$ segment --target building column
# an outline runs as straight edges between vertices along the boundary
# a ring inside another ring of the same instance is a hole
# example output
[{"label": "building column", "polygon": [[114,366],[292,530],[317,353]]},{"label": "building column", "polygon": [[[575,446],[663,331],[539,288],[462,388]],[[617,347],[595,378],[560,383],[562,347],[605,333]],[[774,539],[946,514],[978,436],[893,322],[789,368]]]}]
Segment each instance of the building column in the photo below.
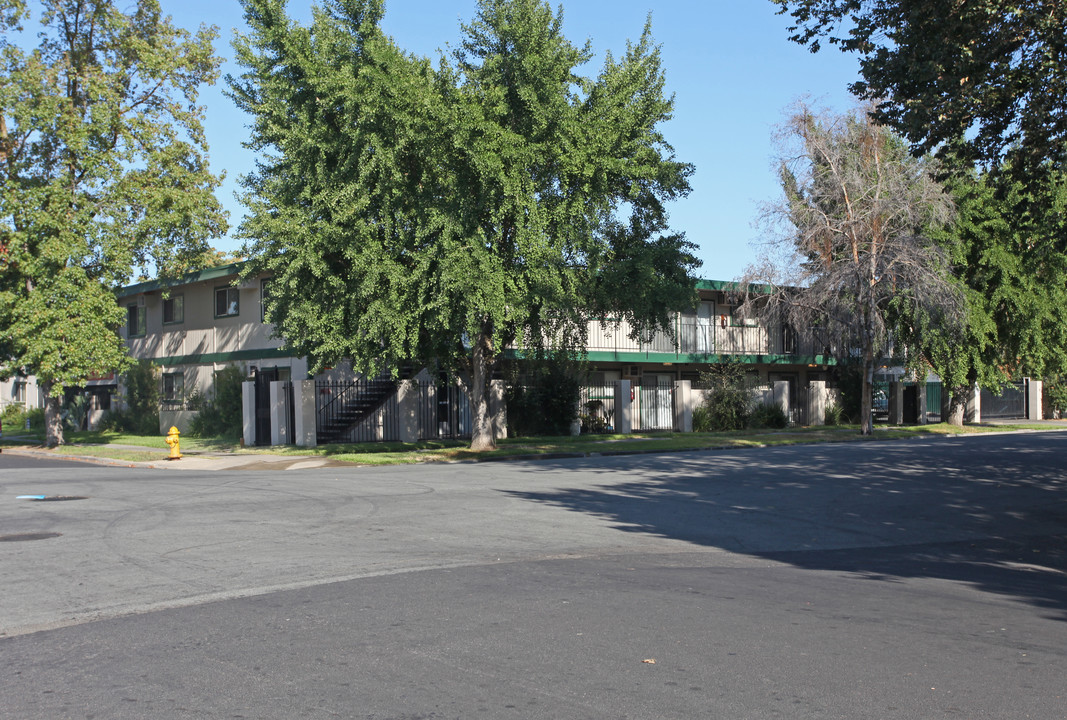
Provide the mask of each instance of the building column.
[{"label": "building column", "polygon": [[1032,420],[1039,420],[1043,419],[1043,381],[1030,379],[1027,382],[1027,419]]},{"label": "building column", "polygon": [[818,426],[825,425],[826,407],[826,381],[809,381],[808,392],[808,398],[807,419],[809,425]]},{"label": "building column", "polygon": [[974,385],[971,389],[968,395],[965,412],[965,422],[978,424],[981,423],[981,392],[978,386]]},{"label": "building column", "polygon": [[888,424],[892,426],[898,426],[903,425],[903,383],[898,380],[894,380],[889,382],[888,395]]},{"label": "building column", "polygon": [[294,382],[293,386],[295,410],[294,417],[295,426],[293,436],[294,441],[298,446],[307,447],[315,447],[317,443],[317,425],[315,395],[315,380],[305,380]]},{"label": "building column", "polygon": [[397,392],[397,407],[399,415],[398,421],[399,427],[399,441],[407,443],[413,443],[419,441],[419,425],[418,420],[419,400],[418,383],[414,380],[409,380],[400,381]]},{"label": "building column", "polygon": [[271,446],[290,444],[292,431],[289,427],[289,420],[287,391],[285,387],[287,381],[271,381],[269,387]]},{"label": "building column", "polygon": [[920,425],[928,424],[927,401],[927,384],[925,379],[916,380],[916,385],[917,423]]},{"label": "building column", "polygon": [[674,413],[673,424],[674,429],[679,432],[689,433],[693,432],[692,413],[692,398],[691,381],[687,380],[674,381],[674,395],[673,409]]},{"label": "building column", "polygon": [[790,411],[789,394],[789,381],[772,381],[772,403],[781,409],[784,413],[787,419],[791,417]]},{"label": "building column", "polygon": [[242,383],[242,412],[243,420],[242,425],[244,446],[249,447],[254,446],[256,441],[255,434],[255,383],[251,381],[246,381]]},{"label": "building column", "polygon": [[506,392],[506,382],[502,380],[490,380],[489,411],[495,439],[507,439],[507,415]]},{"label": "building column", "polygon": [[632,404],[631,399],[632,385],[630,380],[620,380],[617,384],[617,392],[615,406],[616,432],[620,434],[628,434],[632,433]]}]

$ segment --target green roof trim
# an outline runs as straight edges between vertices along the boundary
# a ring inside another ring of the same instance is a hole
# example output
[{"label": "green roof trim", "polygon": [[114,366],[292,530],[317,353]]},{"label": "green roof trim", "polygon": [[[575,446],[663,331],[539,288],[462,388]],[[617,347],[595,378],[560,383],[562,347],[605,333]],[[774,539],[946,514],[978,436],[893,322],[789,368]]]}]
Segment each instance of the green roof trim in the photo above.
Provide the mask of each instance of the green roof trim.
[{"label": "green roof trim", "polygon": [[118,288],[115,295],[119,298],[171,288],[236,275],[240,273],[247,261],[239,261],[229,264],[205,269],[186,274],[177,278],[163,278]]},{"label": "green roof trim", "polygon": [[281,348],[269,348],[265,349],[248,350],[162,357],[145,359],[155,365],[166,366],[210,364],[247,360],[259,360],[285,358],[298,358],[292,351]]}]

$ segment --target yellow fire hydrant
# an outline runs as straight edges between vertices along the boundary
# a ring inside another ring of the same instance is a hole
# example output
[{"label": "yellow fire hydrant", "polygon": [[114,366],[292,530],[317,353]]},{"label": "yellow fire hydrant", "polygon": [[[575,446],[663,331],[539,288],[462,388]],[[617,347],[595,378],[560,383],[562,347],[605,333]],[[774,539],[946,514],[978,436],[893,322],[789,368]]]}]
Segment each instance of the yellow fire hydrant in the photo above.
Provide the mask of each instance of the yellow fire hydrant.
[{"label": "yellow fire hydrant", "polygon": [[167,435],[165,441],[170,449],[170,454],[167,460],[174,460],[179,459],[182,457],[179,446],[179,437],[180,433],[176,426],[172,426]]}]

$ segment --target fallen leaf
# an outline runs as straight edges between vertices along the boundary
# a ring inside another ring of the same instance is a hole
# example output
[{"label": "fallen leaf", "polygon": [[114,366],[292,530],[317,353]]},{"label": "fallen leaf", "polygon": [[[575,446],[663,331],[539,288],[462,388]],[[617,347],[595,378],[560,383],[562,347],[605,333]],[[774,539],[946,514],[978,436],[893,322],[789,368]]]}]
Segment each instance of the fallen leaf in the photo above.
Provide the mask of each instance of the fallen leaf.
[{"label": "fallen leaf", "polygon": [[644,659],[642,662],[646,664],[656,664],[656,660],[654,659]]}]

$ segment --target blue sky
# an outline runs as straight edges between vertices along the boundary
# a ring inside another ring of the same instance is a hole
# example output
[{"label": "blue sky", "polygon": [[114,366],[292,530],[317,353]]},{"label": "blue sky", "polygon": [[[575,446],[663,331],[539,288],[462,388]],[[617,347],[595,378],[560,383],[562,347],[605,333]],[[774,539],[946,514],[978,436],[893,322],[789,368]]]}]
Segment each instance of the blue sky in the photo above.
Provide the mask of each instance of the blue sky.
[{"label": "blue sky", "polygon": [[[661,44],[669,91],[675,93],[675,117],[663,128],[679,159],[696,165],[692,195],[671,207],[671,225],[699,246],[698,255],[704,264],[697,272],[703,278],[726,280],[737,278],[754,258],[758,232],[754,225],[761,204],[777,199],[779,191],[773,165],[775,128],[795,100],[805,97],[840,111],[853,103],[846,86],[857,78],[857,60],[831,48],[814,55],[787,39],[788,18],[777,15],[770,0],[705,0],[696,2],[636,0],[570,0],[564,3],[564,32],[576,44],[589,39],[598,55],[585,69],[587,76],[598,73],[605,49],[619,56],[627,40],[638,38],[651,8],[654,38]],[[385,30],[405,50],[436,59],[438,49],[459,44],[460,24],[473,18],[476,1],[386,0]],[[253,155],[240,146],[246,137],[248,120],[223,94],[221,84],[204,90],[200,99],[207,107],[207,129],[212,169],[228,175],[219,197],[230,212],[231,234],[243,215],[243,208],[234,197],[237,177],[253,168]],[[243,12],[237,0],[161,0],[163,8],[180,25],[192,29],[203,23],[220,27],[215,49],[224,58],[233,58],[230,42],[234,29],[244,29]],[[290,15],[306,19],[310,2],[290,1]],[[240,244],[229,237],[215,242],[220,249],[235,252]],[[236,75],[240,70],[227,60],[222,72]]]}]

